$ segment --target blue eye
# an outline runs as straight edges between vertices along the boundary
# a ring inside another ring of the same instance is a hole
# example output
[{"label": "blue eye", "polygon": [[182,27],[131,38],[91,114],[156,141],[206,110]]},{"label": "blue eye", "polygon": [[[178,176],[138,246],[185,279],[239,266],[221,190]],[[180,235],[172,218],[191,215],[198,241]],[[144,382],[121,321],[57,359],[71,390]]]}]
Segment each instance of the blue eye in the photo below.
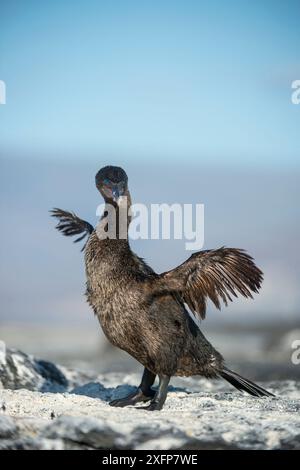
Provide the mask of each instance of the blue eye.
[{"label": "blue eye", "polygon": [[106,178],[106,179],[103,180],[103,183],[106,185],[110,185],[111,184],[110,180]]}]

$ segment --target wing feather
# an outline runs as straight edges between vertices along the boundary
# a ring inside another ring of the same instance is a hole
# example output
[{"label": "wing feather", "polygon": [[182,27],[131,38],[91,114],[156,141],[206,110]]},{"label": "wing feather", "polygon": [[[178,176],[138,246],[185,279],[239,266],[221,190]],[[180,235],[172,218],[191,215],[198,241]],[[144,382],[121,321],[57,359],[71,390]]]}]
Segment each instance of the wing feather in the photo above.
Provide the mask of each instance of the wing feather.
[{"label": "wing feather", "polygon": [[208,250],[195,253],[186,261],[176,268],[160,275],[160,279],[167,290],[176,291],[180,294],[182,299],[195,314],[205,319],[207,299],[210,299],[219,310],[222,302],[225,306],[236,297],[241,295],[247,298],[252,298],[252,292],[257,293],[261,285],[263,278],[263,273],[255,264],[252,257],[242,249],[222,247],[216,250]]},{"label": "wing feather", "polygon": [[[55,208],[50,211],[51,215],[59,220],[58,224],[56,225],[56,229],[60,231],[63,235],[68,236],[81,235],[73,241],[75,243],[79,242],[87,236],[92,233],[94,229],[91,224],[79,218],[75,213],[66,211],[58,208]],[[81,251],[83,251],[86,245],[84,245]]]}]

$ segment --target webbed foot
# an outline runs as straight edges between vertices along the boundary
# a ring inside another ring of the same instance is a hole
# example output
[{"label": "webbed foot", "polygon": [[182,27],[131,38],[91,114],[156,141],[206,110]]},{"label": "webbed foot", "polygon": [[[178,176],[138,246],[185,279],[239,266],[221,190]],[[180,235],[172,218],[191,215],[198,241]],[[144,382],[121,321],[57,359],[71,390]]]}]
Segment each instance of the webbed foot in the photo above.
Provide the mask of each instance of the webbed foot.
[{"label": "webbed foot", "polygon": [[149,389],[146,395],[139,387],[136,391],[123,398],[112,400],[109,404],[110,406],[119,407],[123,407],[133,405],[140,402],[145,402],[149,401],[154,397],[155,393],[156,392],[151,389]]},{"label": "webbed foot", "polygon": [[142,409],[148,411],[158,411],[162,409],[163,407],[163,403],[160,403],[156,401],[151,401],[151,402],[148,406],[140,407],[137,409]]}]

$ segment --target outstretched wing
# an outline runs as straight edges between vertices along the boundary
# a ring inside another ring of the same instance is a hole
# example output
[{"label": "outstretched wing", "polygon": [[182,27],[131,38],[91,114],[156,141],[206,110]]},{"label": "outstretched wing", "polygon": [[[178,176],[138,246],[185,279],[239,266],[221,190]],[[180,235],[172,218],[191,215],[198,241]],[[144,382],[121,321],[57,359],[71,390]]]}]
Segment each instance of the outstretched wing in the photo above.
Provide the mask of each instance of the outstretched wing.
[{"label": "outstretched wing", "polygon": [[176,268],[160,275],[161,280],[167,289],[178,292],[182,299],[194,313],[204,319],[206,312],[206,303],[208,298],[212,301],[217,308],[221,309],[221,300],[226,304],[239,294],[247,298],[252,298],[252,292],[257,292],[261,285],[263,278],[263,274],[259,268],[254,264],[252,257],[243,250],[234,248],[227,248],[223,247],[216,250],[210,250],[199,252],[194,254],[186,261]]},{"label": "outstretched wing", "polygon": [[[73,242],[75,243],[80,241],[93,232],[94,228],[91,224],[81,219],[73,213],[57,208],[55,208],[50,211],[52,217],[59,219],[59,221],[55,228],[59,230],[63,235],[68,236],[81,235]],[[81,251],[83,251],[86,245],[84,245]]]}]

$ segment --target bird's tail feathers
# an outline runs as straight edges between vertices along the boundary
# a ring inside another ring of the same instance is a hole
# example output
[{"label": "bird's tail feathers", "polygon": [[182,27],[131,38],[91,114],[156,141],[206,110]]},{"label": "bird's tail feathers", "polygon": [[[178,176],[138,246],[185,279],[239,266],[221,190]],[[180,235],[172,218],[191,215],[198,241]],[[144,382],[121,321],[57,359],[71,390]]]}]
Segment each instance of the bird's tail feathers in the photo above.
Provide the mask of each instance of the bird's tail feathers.
[{"label": "bird's tail feathers", "polygon": [[225,366],[222,371],[219,373],[221,377],[228,381],[232,385],[240,391],[244,391],[253,396],[258,397],[264,397],[268,396],[273,398],[275,395],[247,379],[227,368]]}]

